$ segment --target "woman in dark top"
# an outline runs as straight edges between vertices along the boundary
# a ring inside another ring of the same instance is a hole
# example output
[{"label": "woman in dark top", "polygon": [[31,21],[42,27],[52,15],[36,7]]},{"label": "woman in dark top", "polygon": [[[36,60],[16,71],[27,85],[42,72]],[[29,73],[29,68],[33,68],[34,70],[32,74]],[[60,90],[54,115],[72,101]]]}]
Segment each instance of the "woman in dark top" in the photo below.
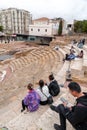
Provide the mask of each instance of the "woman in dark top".
[{"label": "woman in dark top", "polygon": [[49,79],[50,83],[48,87],[49,89],[50,94],[53,96],[57,96],[59,94],[60,90],[60,88],[57,82],[54,78],[53,74],[51,74],[50,76],[49,74]]}]

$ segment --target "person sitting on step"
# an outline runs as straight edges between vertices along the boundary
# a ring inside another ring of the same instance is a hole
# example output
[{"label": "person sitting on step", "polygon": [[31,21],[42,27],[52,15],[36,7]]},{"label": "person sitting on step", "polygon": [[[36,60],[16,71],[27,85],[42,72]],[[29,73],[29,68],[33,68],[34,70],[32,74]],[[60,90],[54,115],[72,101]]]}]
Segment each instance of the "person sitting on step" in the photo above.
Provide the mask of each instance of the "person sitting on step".
[{"label": "person sitting on step", "polygon": [[75,59],[77,57],[75,55],[71,50],[70,54],[69,54],[67,59],[70,61]]},{"label": "person sitting on step", "polygon": [[64,59],[63,60],[63,61],[67,60],[68,61],[74,60],[76,57],[73,51],[72,52],[70,48],[70,54],[66,54]]},{"label": "person sitting on step", "polygon": [[75,53],[75,49],[74,51],[75,48],[72,46],[71,45],[70,53]]},{"label": "person sitting on step", "polygon": [[77,45],[78,48],[83,48],[84,43],[81,39]]},{"label": "person sitting on step", "polygon": [[28,93],[24,99],[22,101],[22,108],[21,112],[22,112],[26,109],[25,108],[27,108],[27,110],[31,112],[35,111],[39,108],[40,98],[40,97],[37,92],[33,89],[33,86],[30,82],[27,87],[28,91]]},{"label": "person sitting on step", "polygon": [[83,54],[83,50],[81,50],[79,54],[78,53],[77,58],[83,58],[84,52]]},{"label": "person sitting on step", "polygon": [[50,94],[53,96],[57,96],[60,92],[60,88],[57,81],[55,80],[53,74],[52,74],[50,75],[49,76],[49,80],[50,82],[48,86]]},{"label": "person sitting on step", "polygon": [[71,107],[67,107],[67,103],[64,102],[64,103],[57,106],[51,105],[50,108],[54,111],[58,113],[59,113],[60,119],[60,125],[56,124],[54,124],[54,128],[57,130],[66,130],[66,118],[76,130],[87,130],[87,93],[83,93],[81,90],[81,88],[78,83],[74,82],[70,82],[72,83],[69,83],[68,87],[71,94],[72,95],[75,97],[77,97],[75,105]]},{"label": "person sitting on step", "polygon": [[85,45],[85,38],[83,38],[82,41],[83,45]]},{"label": "person sitting on step", "polygon": [[37,90],[38,95],[39,93],[40,99],[40,105],[47,105],[48,103],[47,97],[51,96],[49,92],[48,86],[46,85],[45,84],[43,80],[40,80],[39,83],[39,88]]}]

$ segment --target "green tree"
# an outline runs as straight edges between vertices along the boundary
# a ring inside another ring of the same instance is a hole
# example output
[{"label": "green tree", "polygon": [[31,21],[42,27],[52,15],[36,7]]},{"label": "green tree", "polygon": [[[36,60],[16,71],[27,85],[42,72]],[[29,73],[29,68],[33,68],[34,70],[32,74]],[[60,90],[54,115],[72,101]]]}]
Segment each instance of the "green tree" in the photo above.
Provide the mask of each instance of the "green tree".
[{"label": "green tree", "polygon": [[62,27],[63,23],[62,25],[62,19],[59,24],[58,35],[61,36],[62,35],[62,31],[63,25]]},{"label": "green tree", "polygon": [[74,32],[79,33],[87,33],[87,20],[82,20],[84,21],[76,21],[74,24]]},{"label": "green tree", "polygon": [[83,32],[82,31],[83,26],[82,21],[76,21],[74,24],[74,32],[79,33]]},{"label": "green tree", "polygon": [[84,20],[83,23],[82,31],[83,33],[87,33],[87,20]]},{"label": "green tree", "polygon": [[3,32],[3,26],[0,26],[0,31]]}]

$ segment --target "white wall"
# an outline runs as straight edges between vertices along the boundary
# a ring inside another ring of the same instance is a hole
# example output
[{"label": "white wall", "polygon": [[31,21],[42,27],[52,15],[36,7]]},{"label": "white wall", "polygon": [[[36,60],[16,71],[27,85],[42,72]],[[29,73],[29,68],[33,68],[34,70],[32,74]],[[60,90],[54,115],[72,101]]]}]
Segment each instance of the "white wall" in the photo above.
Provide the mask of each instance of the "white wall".
[{"label": "white wall", "polygon": [[63,29],[62,33],[63,35],[67,34],[67,22],[65,20],[63,23]]},{"label": "white wall", "polygon": [[[49,36],[52,36],[56,34],[58,29],[59,28],[52,25],[29,25],[29,35],[33,35],[36,36],[34,35],[39,36],[47,36],[45,35]],[[47,31],[46,32],[46,30],[47,30]]]}]

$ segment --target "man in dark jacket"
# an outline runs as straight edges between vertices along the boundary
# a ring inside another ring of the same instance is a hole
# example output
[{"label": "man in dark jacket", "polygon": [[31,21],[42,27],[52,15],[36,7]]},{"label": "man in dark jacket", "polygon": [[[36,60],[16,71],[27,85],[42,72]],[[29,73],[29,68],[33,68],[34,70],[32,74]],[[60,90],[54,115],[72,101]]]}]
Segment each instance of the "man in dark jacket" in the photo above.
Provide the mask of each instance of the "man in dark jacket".
[{"label": "man in dark jacket", "polygon": [[59,94],[60,90],[60,88],[57,82],[54,78],[53,74],[51,74],[50,76],[49,74],[49,79],[50,83],[48,87],[49,89],[49,93],[53,96],[57,96]]},{"label": "man in dark jacket", "polygon": [[72,107],[71,108],[67,107],[66,103],[61,104],[56,107],[56,106],[51,105],[50,107],[52,110],[57,112],[58,114],[59,112],[60,118],[60,124],[62,125],[54,124],[54,128],[57,130],[66,130],[66,119],[69,121],[76,130],[87,130],[87,93],[83,93],[82,94],[81,89],[78,83],[74,82],[71,82],[68,86],[70,93],[75,97],[77,97],[76,101],[76,105]]}]

